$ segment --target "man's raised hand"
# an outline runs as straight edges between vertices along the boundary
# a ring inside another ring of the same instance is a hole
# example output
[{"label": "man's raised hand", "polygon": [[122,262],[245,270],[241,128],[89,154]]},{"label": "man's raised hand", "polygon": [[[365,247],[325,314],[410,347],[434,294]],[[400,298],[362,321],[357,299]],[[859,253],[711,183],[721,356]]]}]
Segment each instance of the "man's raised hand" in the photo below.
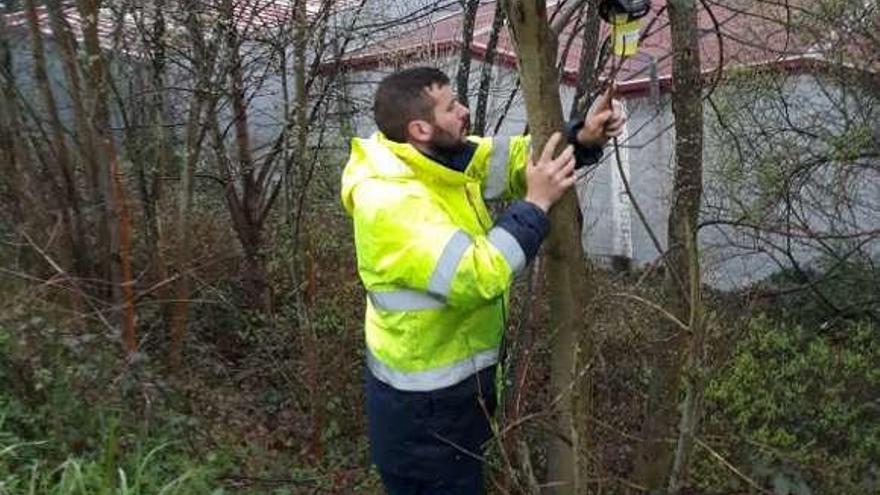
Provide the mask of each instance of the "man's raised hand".
[{"label": "man's raised hand", "polygon": [[622,104],[614,98],[616,88],[612,85],[598,98],[586,116],[583,127],[579,131],[577,137],[579,143],[583,146],[603,146],[610,138],[619,136],[623,131],[626,119]]}]

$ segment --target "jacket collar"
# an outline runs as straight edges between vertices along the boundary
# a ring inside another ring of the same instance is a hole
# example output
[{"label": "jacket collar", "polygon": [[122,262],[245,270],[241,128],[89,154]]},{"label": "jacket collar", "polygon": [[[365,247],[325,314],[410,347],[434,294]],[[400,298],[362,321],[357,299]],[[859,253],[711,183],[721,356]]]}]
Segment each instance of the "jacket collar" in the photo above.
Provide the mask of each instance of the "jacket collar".
[{"label": "jacket collar", "polygon": [[461,172],[452,167],[462,162],[452,162],[448,165],[442,162],[447,157],[432,157],[422,152],[409,143],[400,143],[388,139],[380,132],[376,132],[373,137],[376,141],[384,146],[408,166],[419,176],[438,181],[455,184],[462,184],[478,180],[464,173],[474,155],[473,151],[469,152],[466,158],[454,157],[462,161],[467,160]]}]

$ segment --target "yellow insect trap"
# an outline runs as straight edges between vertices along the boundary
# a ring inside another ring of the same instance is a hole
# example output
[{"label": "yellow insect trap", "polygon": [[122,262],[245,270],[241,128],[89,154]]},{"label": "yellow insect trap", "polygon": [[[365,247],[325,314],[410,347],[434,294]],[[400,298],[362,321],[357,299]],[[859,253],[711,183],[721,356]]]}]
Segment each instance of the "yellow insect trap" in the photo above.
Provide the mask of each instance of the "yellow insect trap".
[{"label": "yellow insect trap", "polygon": [[614,55],[624,57],[634,55],[638,49],[640,19],[648,13],[651,5],[650,0],[602,0],[599,6],[599,16],[612,26],[612,47]]}]

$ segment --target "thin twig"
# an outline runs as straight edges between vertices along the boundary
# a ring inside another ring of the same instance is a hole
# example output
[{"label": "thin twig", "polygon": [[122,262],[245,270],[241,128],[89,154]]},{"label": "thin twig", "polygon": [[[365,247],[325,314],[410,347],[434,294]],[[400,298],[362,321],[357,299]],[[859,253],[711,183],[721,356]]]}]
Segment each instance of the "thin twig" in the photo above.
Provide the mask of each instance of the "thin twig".
[{"label": "thin twig", "polygon": [[615,293],[610,296],[630,299],[642,303],[659,312],[669,320],[674,323],[685,332],[690,332],[690,328],[683,322],[664,308],[658,304],[633,294],[623,293]]},{"label": "thin twig", "polygon": [[769,491],[762,487],[754,480],[743,473],[737,468],[717,452],[701,440],[696,438],[696,444],[705,449],[709,454],[720,462],[724,466],[730,470],[749,485],[763,494],[768,495],[774,495],[773,492]]},{"label": "thin twig", "polygon": [[97,309],[72,277],[53,259],[42,249],[22,230],[19,234],[27,240],[30,245],[56,272],[60,276],[68,281],[76,293],[80,295],[89,305],[106,328],[112,332],[116,331],[115,327],[108,321],[101,311]]}]

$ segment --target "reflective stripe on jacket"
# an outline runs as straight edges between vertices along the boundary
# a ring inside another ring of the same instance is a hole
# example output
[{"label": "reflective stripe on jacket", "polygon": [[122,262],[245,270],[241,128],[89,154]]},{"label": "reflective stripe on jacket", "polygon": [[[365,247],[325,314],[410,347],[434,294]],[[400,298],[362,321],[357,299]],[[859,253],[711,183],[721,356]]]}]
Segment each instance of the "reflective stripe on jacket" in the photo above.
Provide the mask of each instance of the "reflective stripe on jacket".
[{"label": "reflective stripe on jacket", "polygon": [[378,133],[368,139],[353,139],[351,154],[342,177],[342,201],[353,220],[359,273],[368,295],[365,327],[368,367],[378,379],[400,390],[425,391],[448,387],[497,362],[508,291],[514,276],[524,268],[527,259],[516,239],[504,229],[494,225],[483,200],[522,196],[525,191],[524,169],[527,162],[529,138],[470,138],[478,147],[463,174],[431,160],[409,144],[391,142]]}]

